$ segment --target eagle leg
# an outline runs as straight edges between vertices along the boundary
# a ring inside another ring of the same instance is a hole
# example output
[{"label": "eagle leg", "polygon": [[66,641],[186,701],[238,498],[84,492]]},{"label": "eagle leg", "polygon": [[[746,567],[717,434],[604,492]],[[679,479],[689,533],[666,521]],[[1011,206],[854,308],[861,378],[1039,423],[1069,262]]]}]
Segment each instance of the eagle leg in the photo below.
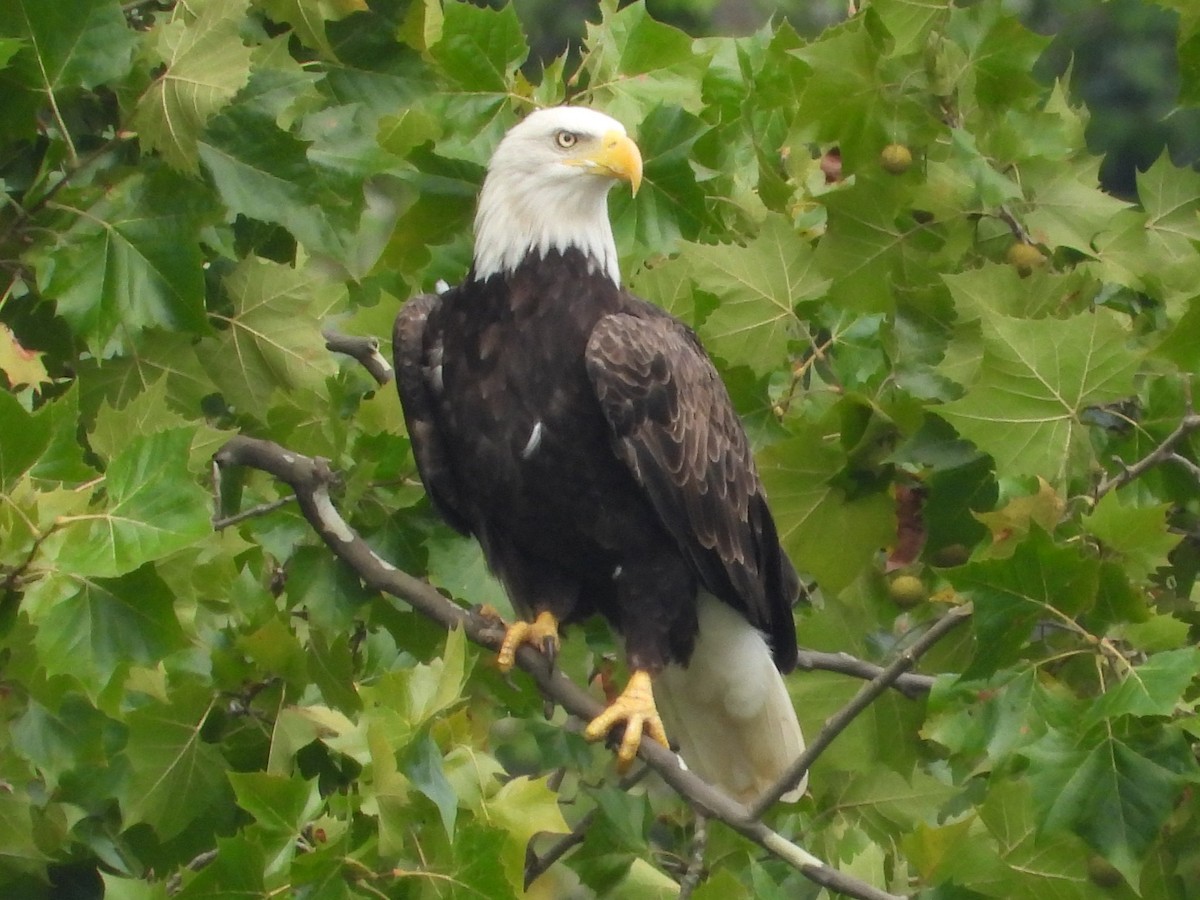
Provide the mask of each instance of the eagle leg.
[{"label": "eagle leg", "polygon": [[520,620],[508,626],[497,657],[497,665],[502,672],[509,672],[514,666],[516,653],[520,645],[528,643],[542,651],[552,666],[557,655],[559,643],[558,621],[550,611],[542,611],[532,623]]},{"label": "eagle leg", "polygon": [[602,740],[614,725],[624,722],[624,731],[617,749],[618,771],[623,773],[628,769],[636,755],[644,734],[665,746],[669,746],[664,727],[654,702],[649,672],[637,670],[632,673],[624,691],[600,714],[587,725],[583,735],[590,741]]}]

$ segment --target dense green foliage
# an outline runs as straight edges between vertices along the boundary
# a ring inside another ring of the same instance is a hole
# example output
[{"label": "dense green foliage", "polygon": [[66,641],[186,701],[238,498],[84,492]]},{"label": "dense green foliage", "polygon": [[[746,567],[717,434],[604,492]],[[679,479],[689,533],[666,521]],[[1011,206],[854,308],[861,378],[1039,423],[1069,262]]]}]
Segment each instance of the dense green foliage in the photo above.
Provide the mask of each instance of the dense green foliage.
[{"label": "dense green foliage", "polygon": [[[767,814],[771,824],[826,861],[882,888],[937,897],[1200,897],[1197,677],[1200,672],[1200,424],[1190,406],[1200,357],[1200,176],[1160,159],[1138,178],[1139,205],[1100,193],[1083,109],[1031,75],[1047,44],[994,1],[882,0],[810,41],[783,24],[743,38],[694,38],[609,1],[576,71],[552,62],[536,86],[518,72],[529,51],[515,12],[433,0],[0,1],[0,261],[0,590],[0,893],[7,897],[512,897],[520,894],[527,841],[537,832],[563,832],[596,809],[581,846],[533,885],[533,896],[673,896],[690,852],[691,813],[661,784],[618,788],[608,753],[552,719],[523,675],[501,678],[487,655],[358,585],[288,504],[214,531],[210,457],[238,431],[327,458],[345,475],[337,503],[382,556],[469,603],[505,604],[473,545],[439,526],[420,489],[394,393],[325,349],[321,328],[384,337],[403,298],[465,273],[473,202],[490,148],[522,111],[568,98],[601,107],[630,125],[647,159],[642,192],[612,197],[624,270],[633,288],[696,325],[749,424],[788,551],[821,592],[797,617],[802,645],[886,661],[950,605],[972,602],[975,616],[921,662],[938,679],[927,699],[884,695],[815,764],[810,797]],[[803,875],[714,824],[697,898],[817,896]],[[788,678],[802,721],[812,733],[860,687],[848,676],[813,671]],[[1182,102],[1200,99],[1200,14],[1192,0],[1162,0],[1177,15]],[[613,668],[613,642],[600,625],[569,634],[561,664],[580,681]],[[222,510],[253,509],[288,493],[263,475],[225,476]]]}]

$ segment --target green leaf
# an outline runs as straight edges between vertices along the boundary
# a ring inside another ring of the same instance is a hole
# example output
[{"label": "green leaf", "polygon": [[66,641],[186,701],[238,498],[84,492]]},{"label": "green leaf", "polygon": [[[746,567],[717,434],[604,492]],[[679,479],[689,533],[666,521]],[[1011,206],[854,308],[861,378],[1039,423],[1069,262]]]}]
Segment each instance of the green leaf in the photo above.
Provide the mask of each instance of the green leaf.
[{"label": "green leaf", "polygon": [[812,251],[783,216],[773,215],[766,220],[756,238],[745,246],[689,244],[681,254],[698,289],[719,298],[718,306],[699,329],[708,349],[732,365],[747,365],[760,377],[776,369],[786,359],[789,341],[801,337],[802,329],[795,312],[795,304],[819,298],[829,283],[815,271]]},{"label": "green leaf", "polygon": [[323,803],[316,779],[306,780],[298,776],[287,777],[260,772],[228,772],[227,776],[236,796],[238,805],[253,816],[260,826],[269,831],[294,836],[300,834],[320,809]]},{"label": "green leaf", "polygon": [[0,793],[0,862],[6,868],[14,871],[41,872],[48,858],[37,845],[33,824],[33,806],[23,793]]},{"label": "green leaf", "polygon": [[209,534],[211,500],[187,471],[187,454],[193,438],[192,429],[176,429],[132,438],[108,468],[104,481],[106,506],[95,512],[65,519],[44,544],[48,559],[53,559],[58,570],[72,576],[112,577],[125,573],[195,543]]},{"label": "green leaf", "polygon": [[1128,506],[1117,491],[1111,491],[1102,498],[1090,514],[1083,519],[1084,528],[1102,542],[1106,550],[1117,554],[1129,579],[1134,582],[1147,580],[1157,569],[1169,566],[1168,555],[1180,542],[1182,536],[1168,532],[1168,514],[1172,511],[1169,504],[1141,507]]},{"label": "green leaf", "polygon": [[489,570],[478,541],[441,528],[424,543],[428,554],[427,576],[431,583],[458,599],[473,605],[488,604],[501,612],[511,614],[511,605],[502,585]]},{"label": "green leaf", "polygon": [[851,500],[832,481],[844,463],[842,454],[817,434],[811,433],[774,444],[758,456],[759,467],[776,520],[781,543],[798,569],[814,576],[825,592],[836,593],[851,583],[880,549],[894,539],[896,526],[893,501],[883,493],[872,493]]},{"label": "green leaf", "polygon": [[437,808],[448,839],[454,841],[458,802],[458,798],[453,788],[446,778],[443,768],[441,751],[431,737],[427,734],[411,744],[408,750],[404,772],[419,792],[433,802]]},{"label": "green leaf", "polygon": [[974,602],[974,614],[972,620],[977,640],[976,655],[963,677],[970,678],[985,677],[1016,661],[1029,640],[1034,625],[1055,610],[1071,618],[1088,609],[1094,601],[1099,577],[1099,562],[1081,556],[1077,549],[1057,545],[1045,531],[1035,527],[1016,547],[1010,559],[977,561],[945,572],[948,579]]},{"label": "green leaf", "polygon": [[201,228],[208,224],[213,208],[207,195],[196,184],[166,170],[147,167],[149,171],[127,177],[92,203],[72,206],[65,197],[58,205],[72,216],[72,223],[61,232],[60,243],[39,260],[39,285],[44,294],[57,302],[58,311],[99,356],[110,356],[115,348],[127,346],[140,330],[154,326],[198,333],[205,330],[202,256],[198,242]]},{"label": "green leaf", "polygon": [[297,37],[305,46],[318,50],[325,58],[334,59],[336,55],[326,33],[326,22],[339,20],[357,11],[366,11],[367,5],[366,0],[258,0],[269,16],[277,22],[289,24]]},{"label": "green leaf", "polygon": [[210,0],[200,7],[199,14],[193,22],[180,14],[158,32],[155,50],[165,69],[139,99],[131,121],[145,143],[160,152],[168,163],[180,171],[194,173],[199,171],[197,141],[209,119],[228,103],[248,83],[252,50],[243,43],[239,29],[249,0]]},{"label": "green leaf", "polygon": [[126,665],[154,665],[171,652],[188,644],[174,612],[170,591],[151,566],[146,565],[119,578],[83,579],[73,574],[57,573],[40,580],[26,594],[25,607],[32,623],[37,626],[36,644],[49,673],[74,675],[93,697],[104,688],[117,671]]},{"label": "green leaf", "polygon": [[218,340],[203,352],[201,359],[229,403],[240,412],[264,418],[276,390],[295,392],[304,388],[323,392],[325,380],[336,368],[321,333],[324,316],[343,300],[343,291],[316,283],[303,271],[248,256],[224,281],[233,309],[230,315],[217,317],[225,326]]},{"label": "green leaf", "polygon": [[1087,729],[1105,720],[1124,715],[1149,716],[1170,716],[1175,714],[1192,683],[1200,673],[1200,648],[1185,648],[1157,653],[1139,665],[1130,667],[1119,682],[1091,704],[1081,726]]},{"label": "green leaf", "polygon": [[555,793],[549,789],[545,779],[532,779],[525,776],[519,776],[509,781],[487,802],[486,810],[489,820],[508,834],[508,840],[500,862],[513,886],[523,885],[523,873],[526,850],[530,840],[538,833],[565,834],[571,829],[563,818]]},{"label": "green leaf", "polygon": [[5,434],[5,440],[0,443],[0,492],[7,493],[21,476],[37,462],[50,442],[52,421],[49,415],[34,415],[24,409],[16,397],[6,391],[0,391],[0,433]]},{"label": "green leaf", "polygon": [[430,54],[454,83],[465,92],[494,95],[497,103],[507,95],[511,75],[526,58],[528,51],[515,9],[511,4],[497,10],[461,2],[451,2],[444,5],[441,39],[430,48]]},{"label": "green leaf", "polygon": [[1121,871],[1130,884],[1137,888],[1142,860],[1174,806],[1183,786],[1180,776],[1115,737],[1105,736],[1097,742],[1080,745],[1055,730],[1027,752],[1036,767],[1030,773],[1041,829],[1050,832],[1061,829],[1072,829]]},{"label": "green leaf", "polygon": [[983,357],[978,378],[963,398],[946,403],[939,411],[964,436],[995,458],[1001,475],[1036,475],[1061,483],[1077,462],[1089,459],[1091,452],[1081,414],[1090,406],[1132,395],[1139,358],[1129,347],[1129,332],[1104,308],[1064,320],[1052,319],[1029,320],[994,314],[983,320]]},{"label": "green leaf", "polygon": [[5,97],[4,111],[0,113],[0,135],[21,139],[32,129],[34,116],[48,99],[82,89],[91,89],[120,78],[129,71],[137,39],[126,23],[119,0],[74,0],[68,3],[47,3],[40,0],[3,0],[0,4],[0,36],[19,38],[24,42],[12,58],[9,66],[0,76],[0,91]]},{"label": "green leaf", "polygon": [[591,102],[632,129],[659,106],[679,107],[693,114],[701,109],[701,80],[711,54],[700,49],[685,33],[654,20],[642,4],[630,4],[617,11],[615,0],[604,0],[601,5],[603,20],[598,24],[588,24],[587,43],[590,49],[583,62]]},{"label": "green leaf", "polygon": [[1032,199],[1020,206],[1024,223],[1037,242],[1052,247],[1068,247],[1086,255],[1092,254],[1096,236],[1108,229],[1114,216],[1128,208],[1128,204],[1100,190],[1098,177],[1099,163],[1089,158],[1071,165],[1065,165],[1060,161],[1037,161],[1021,167],[1021,178],[1026,196]]},{"label": "green leaf", "polygon": [[266,89],[263,83],[253,78],[241,101],[230,106],[213,118],[198,144],[199,158],[232,218],[239,215],[286,227],[304,247],[339,261],[349,258],[353,232],[357,226],[363,203],[361,179],[355,181],[315,166],[307,155],[307,144],[276,125],[274,118],[253,106],[254,91]]},{"label": "green leaf", "polygon": [[155,830],[160,840],[167,841],[204,816],[227,796],[225,764],[218,748],[204,740],[201,731],[216,702],[216,697],[200,690],[176,691],[171,703],[152,703],[128,715],[129,738],[124,753],[131,767],[131,775],[119,794],[126,827],[144,822]]}]

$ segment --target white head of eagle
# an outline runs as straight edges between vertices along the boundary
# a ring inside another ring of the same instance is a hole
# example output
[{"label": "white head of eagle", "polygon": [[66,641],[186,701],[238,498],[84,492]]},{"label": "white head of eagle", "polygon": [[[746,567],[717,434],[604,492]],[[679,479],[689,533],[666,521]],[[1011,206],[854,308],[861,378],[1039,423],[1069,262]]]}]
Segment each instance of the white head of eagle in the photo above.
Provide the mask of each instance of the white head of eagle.
[{"label": "white head of eagle", "polygon": [[481,193],[475,223],[474,277],[479,280],[514,271],[532,252],[543,258],[552,250],[577,249],[616,284],[621,283],[617,255],[607,209],[607,193],[617,180],[628,180],[635,194],[642,177],[642,160],[637,147],[620,123],[601,112],[581,107],[556,107],[533,112],[507,133],[492,156]]}]

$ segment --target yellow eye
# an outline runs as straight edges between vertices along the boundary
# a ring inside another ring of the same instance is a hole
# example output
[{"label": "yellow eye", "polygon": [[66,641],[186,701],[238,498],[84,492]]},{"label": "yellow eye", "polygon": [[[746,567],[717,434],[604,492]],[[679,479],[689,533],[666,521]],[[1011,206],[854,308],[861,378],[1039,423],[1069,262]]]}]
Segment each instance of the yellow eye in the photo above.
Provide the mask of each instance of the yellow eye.
[{"label": "yellow eye", "polygon": [[578,135],[572,132],[564,130],[560,130],[554,135],[556,144],[562,149],[570,149],[577,143],[579,139]]}]

